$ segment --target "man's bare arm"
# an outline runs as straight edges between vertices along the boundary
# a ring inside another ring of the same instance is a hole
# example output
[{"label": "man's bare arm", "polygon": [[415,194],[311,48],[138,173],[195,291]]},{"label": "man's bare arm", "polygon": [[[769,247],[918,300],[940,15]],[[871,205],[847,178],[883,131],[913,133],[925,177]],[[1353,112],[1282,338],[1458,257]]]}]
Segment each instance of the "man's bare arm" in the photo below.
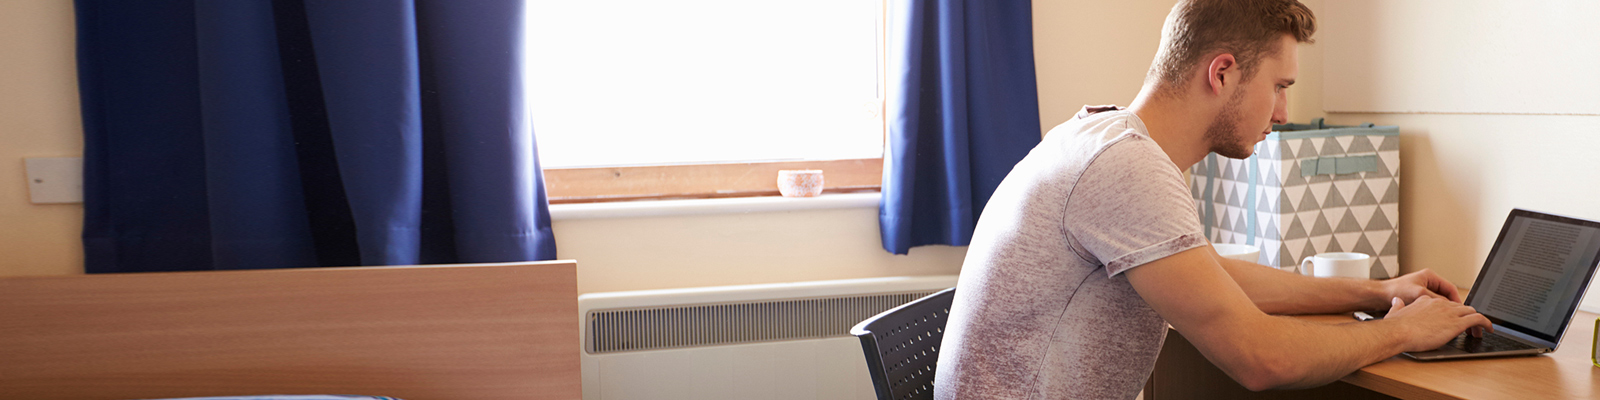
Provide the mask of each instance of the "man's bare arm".
[{"label": "man's bare arm", "polygon": [[1257,307],[1267,314],[1312,314],[1384,309],[1389,308],[1389,300],[1397,296],[1408,303],[1421,296],[1435,296],[1458,302],[1460,298],[1455,287],[1432,272],[1426,270],[1384,281],[1346,278],[1316,278],[1265,266],[1252,262],[1229,259],[1216,254],[1208,245],[1206,249],[1238,284]]},{"label": "man's bare arm", "polygon": [[1283,317],[1270,316],[1261,311],[1217,261],[1209,247],[1200,247],[1133,268],[1124,273],[1140,296],[1222,370],[1251,390],[1309,387],[1326,384],[1359,368],[1405,351],[1434,349],[1471,326],[1489,326],[1487,319],[1460,304],[1425,296],[1401,312],[1379,321],[1333,325],[1314,324]]}]

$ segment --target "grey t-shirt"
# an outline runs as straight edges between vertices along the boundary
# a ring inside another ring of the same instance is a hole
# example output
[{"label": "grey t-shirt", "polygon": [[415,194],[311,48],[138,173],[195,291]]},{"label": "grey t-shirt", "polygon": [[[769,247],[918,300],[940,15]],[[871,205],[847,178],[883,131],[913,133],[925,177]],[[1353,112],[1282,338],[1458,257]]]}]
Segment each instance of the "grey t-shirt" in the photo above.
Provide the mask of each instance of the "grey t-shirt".
[{"label": "grey t-shirt", "polygon": [[1077,117],[1053,129],[1007,176],[985,207],[964,262],[939,357],[935,383],[935,399],[1133,399],[1149,375],[1166,334],[1165,323],[1134,290],[1121,272],[1207,243],[1181,171],[1149,136],[1141,120],[1129,111],[1087,107]]}]

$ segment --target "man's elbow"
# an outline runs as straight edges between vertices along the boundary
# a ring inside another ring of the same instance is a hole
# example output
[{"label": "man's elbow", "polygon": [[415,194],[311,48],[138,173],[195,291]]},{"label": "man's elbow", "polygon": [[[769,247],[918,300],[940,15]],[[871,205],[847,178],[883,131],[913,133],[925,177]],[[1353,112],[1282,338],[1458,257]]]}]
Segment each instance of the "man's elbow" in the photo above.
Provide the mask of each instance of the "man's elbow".
[{"label": "man's elbow", "polygon": [[1289,356],[1256,355],[1243,365],[1233,375],[1236,381],[1249,390],[1256,392],[1267,390],[1286,388],[1299,381],[1300,375],[1297,371],[1300,365]]}]

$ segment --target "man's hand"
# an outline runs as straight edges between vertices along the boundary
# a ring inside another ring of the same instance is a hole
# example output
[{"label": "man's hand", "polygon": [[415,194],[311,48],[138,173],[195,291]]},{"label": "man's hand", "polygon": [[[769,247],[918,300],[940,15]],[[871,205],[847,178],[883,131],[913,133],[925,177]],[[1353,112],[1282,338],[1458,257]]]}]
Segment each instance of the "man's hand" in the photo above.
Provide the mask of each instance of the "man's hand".
[{"label": "man's hand", "polygon": [[1415,272],[1380,282],[1385,299],[1399,298],[1405,302],[1410,303],[1424,297],[1431,297],[1440,298],[1461,304],[1462,299],[1456,287],[1450,282],[1439,276],[1430,270],[1425,269]]},{"label": "man's hand", "polygon": [[1492,330],[1492,324],[1488,319],[1470,307],[1433,296],[1422,296],[1408,306],[1399,297],[1391,300],[1391,308],[1384,320],[1389,322],[1403,324],[1409,332],[1405,337],[1404,351],[1425,351],[1437,349],[1469,328],[1476,328],[1473,335],[1482,335],[1478,329]]}]

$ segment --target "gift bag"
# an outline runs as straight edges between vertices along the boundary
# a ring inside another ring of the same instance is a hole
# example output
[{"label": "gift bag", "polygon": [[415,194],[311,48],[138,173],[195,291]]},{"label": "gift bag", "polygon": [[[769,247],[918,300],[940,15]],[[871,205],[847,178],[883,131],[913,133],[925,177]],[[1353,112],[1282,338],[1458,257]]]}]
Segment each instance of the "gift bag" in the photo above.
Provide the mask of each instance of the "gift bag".
[{"label": "gift bag", "polygon": [[1374,256],[1370,277],[1377,279],[1395,277],[1399,272],[1399,134],[1397,126],[1326,126],[1320,118],[1309,124],[1276,125],[1267,139],[1257,144],[1254,155],[1244,160],[1229,159],[1213,153],[1192,168],[1190,184],[1207,237],[1215,243],[1237,243],[1257,246],[1262,249],[1258,263],[1294,272],[1303,258],[1325,252],[1357,252]]}]

